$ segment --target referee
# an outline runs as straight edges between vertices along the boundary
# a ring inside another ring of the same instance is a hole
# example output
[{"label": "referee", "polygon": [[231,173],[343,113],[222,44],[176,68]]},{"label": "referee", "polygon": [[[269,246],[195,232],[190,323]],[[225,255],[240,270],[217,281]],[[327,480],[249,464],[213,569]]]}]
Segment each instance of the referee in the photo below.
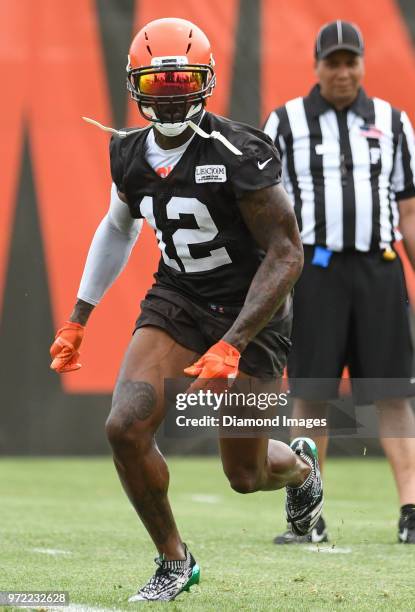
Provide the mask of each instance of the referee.
[{"label": "referee", "polygon": [[[327,400],[336,397],[340,377],[346,365],[354,382],[353,391],[357,403],[375,403],[378,412],[381,443],[393,470],[401,505],[398,533],[399,541],[415,544],[415,419],[408,397],[412,365],[412,356],[407,297],[401,262],[394,249],[394,243],[402,237],[410,261],[415,269],[415,154],[414,133],[407,115],[380,98],[369,98],[361,86],[364,71],[362,34],[354,24],[336,20],[322,27],[317,36],[315,47],[315,66],[318,82],[307,96],[291,100],[270,114],[264,129],[274,141],[282,156],[284,184],[293,201],[304,246],[305,262],[303,273],[295,288],[294,307],[293,347],[288,366],[294,400],[293,417],[298,418],[327,418]],[[315,542],[327,540],[325,520],[321,519],[309,539]],[[305,541],[288,530],[274,540],[278,544]],[[328,439],[324,434],[317,438],[321,465],[325,462]],[[378,379],[401,379],[393,388],[388,380],[379,385]]]}]

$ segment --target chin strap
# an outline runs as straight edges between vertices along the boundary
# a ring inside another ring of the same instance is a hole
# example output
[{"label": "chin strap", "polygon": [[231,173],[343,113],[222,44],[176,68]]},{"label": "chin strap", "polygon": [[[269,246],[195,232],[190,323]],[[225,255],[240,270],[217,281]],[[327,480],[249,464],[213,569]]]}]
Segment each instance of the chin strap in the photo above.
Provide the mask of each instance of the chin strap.
[{"label": "chin strap", "polygon": [[[189,127],[197,134],[203,138],[207,139],[211,138],[219,141],[234,154],[238,156],[242,155],[242,152],[238,149],[224,136],[220,132],[214,131],[209,134],[206,132],[196,124],[189,120],[188,123]],[[149,126],[128,131],[124,130],[117,130],[113,128],[105,126],[97,121],[83,116],[82,119],[87,122],[99,128],[104,131],[115,134],[123,138],[128,135],[140,132],[148,128]]]},{"label": "chin strap", "polygon": [[219,141],[227,148],[236,155],[242,155],[242,152],[238,149],[224,136],[220,132],[214,131],[209,134],[197,125],[191,121],[188,121],[189,125],[193,130],[194,132],[203,138],[207,139],[211,138]]}]

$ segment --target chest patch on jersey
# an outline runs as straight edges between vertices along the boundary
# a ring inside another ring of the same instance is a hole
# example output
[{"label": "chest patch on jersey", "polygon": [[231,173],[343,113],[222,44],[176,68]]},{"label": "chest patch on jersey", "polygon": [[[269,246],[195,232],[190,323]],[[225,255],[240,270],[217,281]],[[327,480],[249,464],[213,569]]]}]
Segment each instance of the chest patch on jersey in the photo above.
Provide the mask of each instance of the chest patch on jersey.
[{"label": "chest patch on jersey", "polygon": [[226,168],[224,165],[204,165],[200,166],[196,166],[195,171],[195,183],[221,182],[226,182],[227,179]]}]

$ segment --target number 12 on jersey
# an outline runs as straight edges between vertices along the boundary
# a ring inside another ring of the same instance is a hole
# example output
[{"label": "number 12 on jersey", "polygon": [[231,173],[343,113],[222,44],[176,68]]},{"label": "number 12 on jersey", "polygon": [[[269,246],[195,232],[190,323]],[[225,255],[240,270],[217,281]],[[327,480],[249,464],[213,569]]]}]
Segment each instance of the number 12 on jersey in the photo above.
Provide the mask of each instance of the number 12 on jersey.
[{"label": "number 12 on jersey", "polygon": [[[232,261],[225,247],[209,249],[208,243],[216,238],[218,234],[218,229],[209,212],[207,206],[195,198],[172,197],[166,205],[166,216],[168,220],[181,220],[182,215],[192,216],[197,227],[193,229],[179,227],[171,233],[163,231],[163,227],[158,227],[155,219],[153,198],[145,195],[140,206],[141,213],[155,231],[161,253],[165,264],[176,270],[188,273],[208,271],[233,262]],[[206,256],[196,258],[192,257],[189,246],[206,243]],[[171,242],[169,251],[173,245],[177,256],[173,260],[166,252],[168,242]],[[183,265],[179,266],[178,260]]]}]

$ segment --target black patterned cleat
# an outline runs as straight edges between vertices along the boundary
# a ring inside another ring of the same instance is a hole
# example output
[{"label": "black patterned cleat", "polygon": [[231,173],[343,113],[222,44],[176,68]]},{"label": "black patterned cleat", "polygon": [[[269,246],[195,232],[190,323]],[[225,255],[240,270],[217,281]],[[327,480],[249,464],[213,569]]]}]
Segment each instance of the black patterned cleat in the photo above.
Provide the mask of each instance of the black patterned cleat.
[{"label": "black patterned cleat", "polygon": [[142,601],[173,601],[182,591],[188,591],[192,585],[199,583],[200,577],[200,568],[186,546],[184,544],[186,557],[184,560],[166,560],[162,557],[155,558],[155,561],[158,567],[155,573],[150,579],[136,594],[129,598],[130,603]]},{"label": "black patterned cleat", "polygon": [[322,512],[323,502],[323,490],[319,467],[317,448],[313,440],[303,437],[299,437],[291,442],[290,447],[302,460],[310,465],[311,471],[302,485],[298,487],[286,487],[287,494],[286,503],[287,521],[291,526],[292,531],[296,535],[303,536],[309,534],[317,524]]},{"label": "black patterned cleat", "polygon": [[398,541],[402,543],[411,544],[415,544],[415,505],[413,507],[401,512],[398,528]]},{"label": "black patterned cleat", "polygon": [[278,545],[285,544],[319,543],[328,542],[329,540],[325,521],[321,515],[316,524],[309,534],[308,534],[302,536],[294,534],[289,523],[287,526],[287,530],[273,539],[273,543]]}]

